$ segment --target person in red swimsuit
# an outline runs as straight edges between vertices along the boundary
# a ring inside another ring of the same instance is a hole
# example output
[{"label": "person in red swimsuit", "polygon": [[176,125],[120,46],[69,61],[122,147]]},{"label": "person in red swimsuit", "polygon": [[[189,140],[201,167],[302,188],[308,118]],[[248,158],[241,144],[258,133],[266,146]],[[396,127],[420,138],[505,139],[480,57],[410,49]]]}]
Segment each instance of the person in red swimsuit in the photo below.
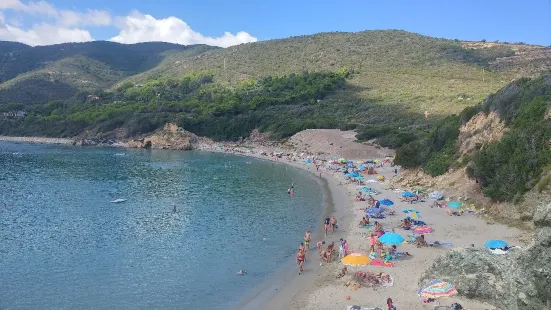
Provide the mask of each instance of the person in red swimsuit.
[{"label": "person in red swimsuit", "polygon": [[299,276],[303,271],[303,266],[305,258],[305,254],[303,249],[300,249],[297,254],[296,259],[297,257],[297,262],[299,269]]}]

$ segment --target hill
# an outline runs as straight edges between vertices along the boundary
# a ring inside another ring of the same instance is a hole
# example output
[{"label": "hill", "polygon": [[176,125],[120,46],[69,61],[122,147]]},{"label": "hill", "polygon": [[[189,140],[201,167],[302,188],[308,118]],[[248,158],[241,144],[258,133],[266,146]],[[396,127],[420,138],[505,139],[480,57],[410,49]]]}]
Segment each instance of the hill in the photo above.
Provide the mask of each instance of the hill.
[{"label": "hill", "polygon": [[[18,107],[28,112],[24,119],[11,120],[3,126],[0,133],[16,135],[41,134],[45,135],[108,134],[118,128],[127,135],[151,131],[163,126],[166,121],[174,122],[195,133],[218,139],[235,139],[246,136],[255,128],[271,132],[274,138],[284,138],[306,128],[357,128],[360,132],[359,139],[379,138],[381,144],[396,148],[408,142],[440,120],[475,104],[510,81],[525,76],[535,76],[551,67],[551,49],[538,46],[446,40],[395,30],[352,33],[326,33],[246,44],[223,49],[204,46],[182,46],[160,43],[125,45],[108,42],[97,42],[39,47],[29,47],[11,43],[0,43],[0,50],[3,54],[0,91],[0,109],[7,110]],[[422,116],[426,110],[429,114],[428,120]]]},{"label": "hill", "polygon": [[187,55],[195,55],[214,48],[202,45],[188,47],[169,43],[145,43],[126,45],[110,42],[97,41],[84,43],[69,43],[46,46],[31,47],[23,44],[11,42],[0,42],[0,103],[20,103],[25,104],[46,103],[52,100],[68,99],[79,91],[93,91],[101,89],[106,89],[125,78],[148,70],[157,66],[166,55],[177,51],[180,56]]},{"label": "hill", "polygon": [[[523,78],[510,83],[475,106],[467,108],[459,114],[451,115],[425,134],[398,149],[395,162],[408,168],[421,168],[428,174],[439,179],[440,187],[445,186],[443,180],[446,175],[459,180],[462,174],[466,177],[476,180],[477,186],[485,196],[495,202],[511,202],[510,210],[500,210],[512,218],[525,217],[530,218],[540,200],[550,193],[549,188],[551,176],[551,73],[537,78]],[[525,204],[526,193],[532,201]],[[467,182],[461,181],[462,187],[468,187]]]}]

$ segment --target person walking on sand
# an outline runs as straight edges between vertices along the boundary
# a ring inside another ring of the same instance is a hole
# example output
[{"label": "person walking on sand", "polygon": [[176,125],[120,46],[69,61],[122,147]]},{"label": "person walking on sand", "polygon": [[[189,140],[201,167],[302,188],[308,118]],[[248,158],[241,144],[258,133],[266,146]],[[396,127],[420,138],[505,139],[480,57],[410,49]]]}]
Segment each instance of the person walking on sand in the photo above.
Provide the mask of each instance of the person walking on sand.
[{"label": "person walking on sand", "polygon": [[369,239],[370,239],[370,253],[376,252],[375,251],[375,247],[376,239],[375,234],[372,233]]},{"label": "person walking on sand", "polygon": [[297,257],[297,262],[299,270],[299,276],[303,271],[303,266],[305,258],[305,254],[303,249],[300,249],[297,254],[296,259]]},{"label": "person walking on sand", "polygon": [[304,236],[304,241],[306,250],[309,250],[309,247],[311,239],[311,234],[309,230],[307,230]]},{"label": "person walking on sand", "polygon": [[326,218],[324,222],[325,236],[327,236],[328,231],[330,228],[331,218]]},{"label": "person walking on sand", "polygon": [[332,235],[334,232],[336,227],[337,221],[337,219],[333,216],[332,215],[330,222],[332,231]]},{"label": "person walking on sand", "polygon": [[339,252],[339,258],[341,258],[345,256],[344,245],[344,241],[341,237],[340,241]]}]

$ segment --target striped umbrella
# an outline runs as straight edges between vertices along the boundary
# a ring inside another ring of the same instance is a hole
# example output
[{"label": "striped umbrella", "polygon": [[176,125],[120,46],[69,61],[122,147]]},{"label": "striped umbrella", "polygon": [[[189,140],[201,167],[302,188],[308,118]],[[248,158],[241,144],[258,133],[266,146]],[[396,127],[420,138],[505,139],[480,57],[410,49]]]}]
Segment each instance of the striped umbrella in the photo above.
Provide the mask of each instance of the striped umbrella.
[{"label": "striped umbrella", "polygon": [[428,226],[421,226],[419,227],[414,229],[413,232],[415,234],[423,235],[424,234],[429,234],[433,232],[435,230]]},{"label": "striped umbrella", "polygon": [[457,291],[454,286],[450,283],[443,281],[439,280],[435,280],[430,283],[427,287],[419,289],[418,294],[420,297],[429,298],[436,298],[449,297],[457,295]]}]

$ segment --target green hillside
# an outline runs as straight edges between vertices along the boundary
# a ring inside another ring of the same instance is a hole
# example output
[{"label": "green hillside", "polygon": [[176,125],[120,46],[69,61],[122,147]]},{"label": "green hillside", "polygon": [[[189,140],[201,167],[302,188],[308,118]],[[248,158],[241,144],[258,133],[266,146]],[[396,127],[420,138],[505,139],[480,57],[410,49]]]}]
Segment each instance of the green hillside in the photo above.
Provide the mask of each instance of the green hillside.
[{"label": "green hillside", "polygon": [[23,44],[10,42],[0,42],[0,103],[20,103],[27,104],[46,103],[52,100],[69,98],[80,90],[91,91],[106,89],[125,78],[148,70],[158,65],[166,55],[176,52],[181,56],[188,55],[195,55],[215,48],[202,45],[188,47],[169,43],[145,43],[126,45],[116,43],[99,41],[83,43],[70,43],[47,46],[30,47]]},{"label": "green hillside", "polygon": [[[445,174],[451,167],[457,168],[466,165],[469,176],[478,179],[485,195],[496,201],[519,201],[524,193],[536,187],[539,192],[548,187],[551,176],[551,73],[535,79],[523,78],[509,84],[485,100],[479,105],[467,108],[459,114],[450,116],[438,124],[430,131],[398,149],[395,162],[409,168],[421,167],[428,173],[434,176]],[[478,149],[460,162],[458,139],[460,126],[468,122],[472,117],[480,112],[489,113],[494,111],[509,129],[501,139]]]},{"label": "green hillside", "polygon": [[[235,139],[247,135],[254,128],[272,132],[275,138],[283,138],[305,128],[358,128],[361,139],[380,138],[381,144],[397,147],[410,141],[445,117],[474,105],[512,80],[525,76],[535,76],[551,67],[551,49],[536,46],[459,41],[433,38],[396,30],[350,33],[326,33],[246,44],[223,49],[204,46],[183,46],[161,43],[146,43],[131,45],[101,42],[34,47],[0,41],[0,82],[0,110],[20,107],[28,113],[25,118],[11,119],[0,128],[0,134],[23,135],[45,135],[108,134],[118,127],[129,136],[157,129],[165,121],[174,121],[194,132],[219,139]],[[423,116],[425,111],[430,113],[427,121]]]}]

